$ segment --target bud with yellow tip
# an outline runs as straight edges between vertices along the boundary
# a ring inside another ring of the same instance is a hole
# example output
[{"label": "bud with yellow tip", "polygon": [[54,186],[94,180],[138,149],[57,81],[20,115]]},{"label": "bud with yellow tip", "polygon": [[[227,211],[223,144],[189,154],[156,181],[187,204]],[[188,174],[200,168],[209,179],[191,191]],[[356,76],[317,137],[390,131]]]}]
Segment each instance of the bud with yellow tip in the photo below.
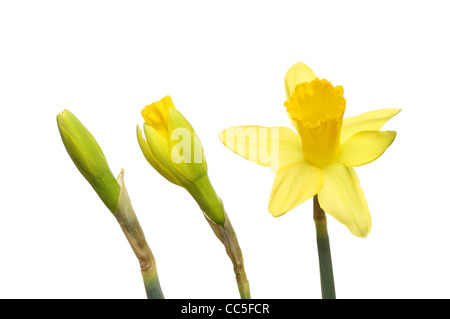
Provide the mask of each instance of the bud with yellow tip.
[{"label": "bud with yellow tip", "polygon": [[237,238],[230,221],[225,211],[221,200],[216,193],[209,179],[207,172],[207,166],[201,142],[191,125],[180,112],[176,110],[170,96],[166,96],[161,100],[146,106],[142,111],[142,115],[145,121],[144,126],[144,138],[141,129],[137,126],[137,139],[143,153],[148,162],[164,177],[171,182],[186,189],[196,201],[203,212],[205,217],[217,238],[222,242],[233,265],[240,294],[242,299],[250,299],[250,293],[249,284],[245,272],[242,253]]},{"label": "bud with yellow tip", "polygon": [[207,166],[201,142],[191,125],[175,107],[170,96],[166,96],[161,100],[146,106],[141,112],[145,122],[143,127],[145,139],[139,126],[137,126],[137,139],[143,153],[148,162],[164,177],[171,182],[184,188],[191,194],[208,217],[217,224],[223,225],[225,221],[224,210],[207,174]]}]

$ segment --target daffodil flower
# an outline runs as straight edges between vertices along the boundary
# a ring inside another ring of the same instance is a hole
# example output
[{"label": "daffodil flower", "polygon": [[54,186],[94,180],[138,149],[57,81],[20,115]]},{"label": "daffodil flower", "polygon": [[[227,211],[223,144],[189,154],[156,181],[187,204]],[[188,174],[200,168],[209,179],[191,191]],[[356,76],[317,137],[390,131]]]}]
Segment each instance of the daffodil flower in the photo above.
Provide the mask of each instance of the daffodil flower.
[{"label": "daffodil flower", "polygon": [[368,206],[358,178],[353,167],[367,164],[379,158],[392,143],[396,136],[396,131],[380,131],[383,125],[400,111],[400,109],[382,109],[343,119],[346,106],[343,87],[332,85],[327,79],[319,79],[313,71],[302,62],[298,62],[289,69],[285,77],[286,100],[285,104],[290,120],[297,132],[285,127],[276,127],[268,128],[257,126],[232,127],[221,132],[218,137],[229,148],[240,156],[262,165],[271,167],[276,174],[269,202],[269,212],[276,217],[280,216],[316,195],[323,210],[345,225],[355,236],[366,237],[370,232],[372,223]]}]

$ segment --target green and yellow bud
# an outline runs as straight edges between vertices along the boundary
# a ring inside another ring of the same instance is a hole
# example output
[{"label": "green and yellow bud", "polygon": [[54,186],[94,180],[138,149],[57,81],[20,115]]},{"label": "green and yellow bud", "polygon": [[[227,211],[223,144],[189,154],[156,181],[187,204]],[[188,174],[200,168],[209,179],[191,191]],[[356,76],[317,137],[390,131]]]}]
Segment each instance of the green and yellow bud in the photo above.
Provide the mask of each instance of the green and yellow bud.
[{"label": "green and yellow bud", "polygon": [[100,147],[92,135],[80,121],[69,110],[65,110],[57,116],[57,123],[62,140],[69,155],[80,172],[91,185],[104,203],[112,213],[115,213],[120,191],[120,187],[116,179],[113,175],[109,167],[106,159]]},{"label": "green and yellow bud", "polygon": [[137,126],[137,136],[140,147],[147,161],[167,180],[188,190],[208,217],[214,222],[222,225],[225,220],[223,208],[218,197],[213,188],[207,174],[207,166],[201,142],[190,123],[186,119],[175,107],[170,96],[166,96],[161,100],[146,106],[141,112],[144,119],[144,139],[141,129]]}]

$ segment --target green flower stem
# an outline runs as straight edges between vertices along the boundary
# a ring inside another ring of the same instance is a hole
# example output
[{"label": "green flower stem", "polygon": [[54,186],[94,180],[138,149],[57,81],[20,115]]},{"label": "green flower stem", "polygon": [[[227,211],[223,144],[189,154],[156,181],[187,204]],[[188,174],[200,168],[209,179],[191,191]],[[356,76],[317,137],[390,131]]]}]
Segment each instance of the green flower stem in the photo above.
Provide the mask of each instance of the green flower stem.
[{"label": "green flower stem", "polygon": [[222,242],[225,247],[227,253],[233,264],[235,274],[238,287],[240,294],[241,299],[251,299],[250,292],[249,283],[246,274],[244,266],[243,256],[235,233],[226,213],[225,214],[225,221],[223,225],[215,224],[204,212],[204,215],[218,239]]},{"label": "green flower stem", "polygon": [[217,224],[224,225],[225,219],[224,214],[224,210],[223,205],[220,199],[216,193],[207,174],[197,179],[193,182],[186,185],[186,189],[196,201],[200,208],[213,222]]},{"label": "green flower stem", "polygon": [[319,260],[322,296],[323,299],[336,299],[331,254],[328,234],[327,229],[327,223],[325,213],[321,207],[318,201],[317,194],[314,198],[314,220],[316,228],[317,238],[317,243]]},{"label": "green flower stem", "polygon": [[160,285],[158,276],[156,271],[156,267],[154,268],[145,270],[141,270],[147,297],[149,299],[164,299],[164,296]]}]

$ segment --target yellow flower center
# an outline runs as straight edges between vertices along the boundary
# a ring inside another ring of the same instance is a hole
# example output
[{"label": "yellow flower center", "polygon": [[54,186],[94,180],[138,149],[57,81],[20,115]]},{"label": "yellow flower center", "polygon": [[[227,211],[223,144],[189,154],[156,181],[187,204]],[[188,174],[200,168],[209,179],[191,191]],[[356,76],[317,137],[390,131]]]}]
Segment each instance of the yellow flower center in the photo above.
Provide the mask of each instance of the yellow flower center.
[{"label": "yellow flower center", "polygon": [[302,141],[303,152],[306,160],[312,164],[319,167],[324,167],[336,161],[339,150],[340,142],[340,134],[344,112],[345,112],[346,101],[343,95],[343,86],[338,86],[334,87],[330,82],[325,79],[315,79],[310,82],[304,82],[297,85],[289,100],[284,103],[288,112],[297,125]]},{"label": "yellow flower center", "polygon": [[168,123],[167,125],[168,112],[170,108],[175,108],[172,101],[171,96],[167,96],[159,101],[146,106],[141,112],[142,115],[146,123],[150,125],[164,138],[168,141]]}]

